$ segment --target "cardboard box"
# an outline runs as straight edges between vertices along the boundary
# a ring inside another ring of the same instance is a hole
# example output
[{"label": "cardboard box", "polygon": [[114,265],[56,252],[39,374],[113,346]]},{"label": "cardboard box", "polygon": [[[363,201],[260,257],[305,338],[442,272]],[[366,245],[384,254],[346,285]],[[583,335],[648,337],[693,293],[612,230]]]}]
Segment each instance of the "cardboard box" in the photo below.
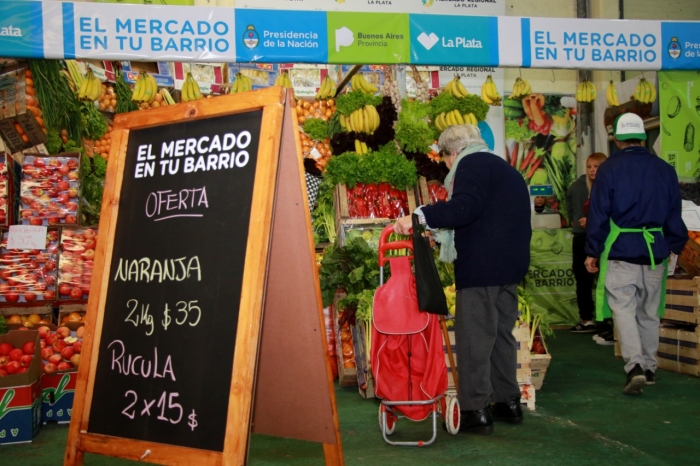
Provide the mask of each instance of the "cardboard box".
[{"label": "cardboard box", "polygon": [[[87,307],[87,303],[74,303],[72,304],[62,304],[59,306],[58,321],[57,320],[58,325],[62,325],[67,327],[73,332],[85,324],[85,318]],[[70,315],[80,314],[81,320],[71,320]]]},{"label": "cardboard box", "polygon": [[4,335],[0,336],[0,343],[8,342],[19,348],[27,342],[35,341],[35,354],[27,372],[0,377],[0,444],[7,444],[31,442],[33,438],[38,432],[40,426],[41,408],[41,393],[40,378],[42,372],[38,331],[11,331]]},{"label": "cardboard box", "polygon": [[[666,292],[666,302],[664,320],[676,322],[685,325],[696,325],[700,324],[700,277],[669,277],[667,281]],[[693,242],[695,246],[699,245]]]},{"label": "cardboard box", "polygon": [[3,74],[2,78],[9,78],[15,83],[12,87],[0,92],[0,135],[11,152],[16,152],[46,142],[48,137],[34,114],[27,105],[28,97],[26,84],[25,69],[18,70]]},{"label": "cardboard box", "polygon": [[676,263],[689,274],[695,276],[700,275],[700,245],[691,239],[689,239],[681,253],[678,257],[678,262]]},{"label": "cardboard box", "polygon": [[51,375],[43,374],[41,378],[41,385],[42,391],[41,402],[41,423],[46,424],[47,422],[54,421],[60,424],[69,423],[71,418],[77,377],[77,370],[72,371],[58,372]]}]

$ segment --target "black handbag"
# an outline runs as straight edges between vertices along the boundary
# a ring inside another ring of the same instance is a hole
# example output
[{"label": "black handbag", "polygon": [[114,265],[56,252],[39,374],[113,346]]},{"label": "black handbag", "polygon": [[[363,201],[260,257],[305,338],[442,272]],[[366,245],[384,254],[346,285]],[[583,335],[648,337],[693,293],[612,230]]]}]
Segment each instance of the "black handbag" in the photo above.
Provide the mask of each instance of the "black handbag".
[{"label": "black handbag", "polygon": [[419,220],[419,216],[413,213],[412,218],[413,231],[412,236],[416,289],[419,309],[426,312],[435,314],[444,315],[448,315],[448,309],[446,299],[438,272],[433,257],[432,249],[430,243],[430,237],[422,236],[425,231]]}]

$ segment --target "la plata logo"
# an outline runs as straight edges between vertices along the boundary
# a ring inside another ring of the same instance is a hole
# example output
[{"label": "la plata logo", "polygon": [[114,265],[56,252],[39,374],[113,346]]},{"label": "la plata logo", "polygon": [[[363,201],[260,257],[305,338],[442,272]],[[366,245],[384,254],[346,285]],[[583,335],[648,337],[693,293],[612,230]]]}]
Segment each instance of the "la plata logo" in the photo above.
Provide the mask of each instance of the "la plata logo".
[{"label": "la plata logo", "polygon": [[14,27],[11,25],[9,26],[0,28],[0,36],[7,37],[23,37],[22,30],[19,28]]}]

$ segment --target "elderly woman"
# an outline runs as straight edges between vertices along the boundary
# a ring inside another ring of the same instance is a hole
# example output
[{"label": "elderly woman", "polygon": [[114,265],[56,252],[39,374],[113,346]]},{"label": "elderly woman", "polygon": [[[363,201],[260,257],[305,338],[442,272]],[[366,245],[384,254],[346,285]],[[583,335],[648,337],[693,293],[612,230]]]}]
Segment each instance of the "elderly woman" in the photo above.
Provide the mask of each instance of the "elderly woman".
[{"label": "elderly woman", "polygon": [[[457,292],[455,325],[459,383],[458,396],[462,413],[460,432],[491,434],[494,420],[518,424],[523,418],[520,406],[520,392],[516,377],[516,342],[512,332],[518,313],[516,290],[518,282],[524,278],[529,266],[529,245],[531,237],[530,201],[527,187],[521,175],[503,159],[490,151],[482,139],[478,127],[471,125],[455,125],[447,128],[438,139],[442,157],[450,171],[444,182],[449,194],[448,201],[419,207],[416,211],[425,227],[435,231],[436,240],[441,243],[441,260],[454,261]],[[412,226],[411,216],[396,220],[395,231],[407,235]]]}]

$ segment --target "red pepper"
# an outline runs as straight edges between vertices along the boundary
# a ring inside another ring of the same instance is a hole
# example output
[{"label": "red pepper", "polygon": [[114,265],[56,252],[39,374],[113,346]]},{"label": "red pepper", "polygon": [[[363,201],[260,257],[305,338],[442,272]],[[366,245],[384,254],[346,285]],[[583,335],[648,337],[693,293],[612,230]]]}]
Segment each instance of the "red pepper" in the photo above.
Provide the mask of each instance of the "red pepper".
[{"label": "red pepper", "polygon": [[356,200],[355,198],[355,209],[357,213],[357,217],[361,218],[365,218],[369,217],[369,214],[365,200],[361,198],[357,198]]}]

